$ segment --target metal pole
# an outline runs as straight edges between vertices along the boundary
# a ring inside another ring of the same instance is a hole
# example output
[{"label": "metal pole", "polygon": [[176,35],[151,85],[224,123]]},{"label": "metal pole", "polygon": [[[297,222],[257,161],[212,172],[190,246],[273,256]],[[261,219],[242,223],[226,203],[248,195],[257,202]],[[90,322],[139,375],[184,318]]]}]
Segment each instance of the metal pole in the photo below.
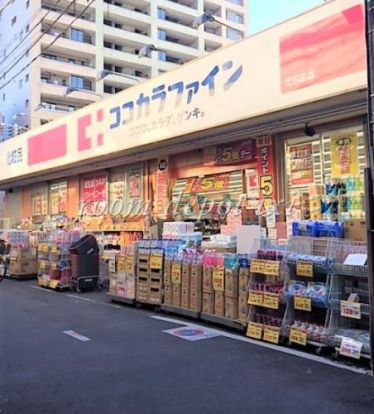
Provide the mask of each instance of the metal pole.
[{"label": "metal pole", "polygon": [[365,0],[366,11],[365,15],[366,31],[367,69],[368,105],[368,139],[369,167],[365,171],[365,191],[367,227],[368,253],[368,272],[369,292],[370,314],[370,335],[371,357],[371,363],[372,371],[374,371],[374,256],[374,189],[373,185],[374,181],[373,177],[374,171],[374,148],[373,144],[374,134],[374,116],[373,112],[374,108],[374,58],[373,54],[374,48],[374,0]]}]

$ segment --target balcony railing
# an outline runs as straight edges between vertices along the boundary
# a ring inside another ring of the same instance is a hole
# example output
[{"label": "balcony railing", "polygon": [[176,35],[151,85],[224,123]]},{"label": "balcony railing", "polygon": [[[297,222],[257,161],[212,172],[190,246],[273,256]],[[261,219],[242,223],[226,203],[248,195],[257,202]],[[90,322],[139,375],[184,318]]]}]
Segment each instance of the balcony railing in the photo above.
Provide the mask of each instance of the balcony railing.
[{"label": "balcony railing", "polygon": [[63,58],[63,57],[46,54],[43,53],[41,56],[43,58],[49,59],[55,61],[81,66],[93,68],[94,66],[89,63],[82,61],[78,61],[74,59]]},{"label": "balcony railing", "polygon": [[192,9],[197,10],[197,3],[193,4],[191,4],[191,2],[180,0],[167,0],[173,3],[175,3],[183,6],[188,7]]},{"label": "balcony railing", "polygon": [[74,39],[70,37],[64,32],[58,32],[58,31],[42,29],[44,33],[54,36],[58,36],[61,38],[67,39],[72,41],[81,42],[79,43],[93,44],[92,39],[87,35],[85,35],[85,36],[82,40]]},{"label": "balcony railing", "polygon": [[[53,5],[46,4],[42,4],[43,9],[58,13],[63,13],[72,17],[76,17],[79,16],[80,12],[75,12],[71,9],[74,9],[74,6],[66,11],[65,12],[65,8],[60,7],[56,7]],[[94,22],[94,19],[93,15],[85,14],[83,14],[78,18],[88,21]]]},{"label": "balcony railing", "polygon": [[53,103],[41,102],[39,106],[40,109],[49,111],[58,112],[73,112],[77,109],[75,107],[71,106],[55,104]]}]

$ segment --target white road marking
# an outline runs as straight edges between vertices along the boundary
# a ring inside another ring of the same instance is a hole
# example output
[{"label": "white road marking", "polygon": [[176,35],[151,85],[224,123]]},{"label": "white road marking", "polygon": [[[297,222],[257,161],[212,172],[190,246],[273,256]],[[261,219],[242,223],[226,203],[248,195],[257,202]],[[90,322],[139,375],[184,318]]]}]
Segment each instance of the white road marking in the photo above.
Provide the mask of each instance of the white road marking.
[{"label": "white road marking", "polygon": [[[235,334],[230,333],[209,327],[209,331],[210,330],[217,333],[222,336],[227,338],[244,342],[248,343],[265,348],[273,350],[294,356],[321,363],[327,365],[357,373],[370,375],[371,372],[362,368],[349,366],[332,361],[320,356],[315,355],[293,349],[288,348],[264,342],[257,341],[250,338]],[[195,324],[183,321],[176,319],[154,315],[149,316],[154,319],[186,326],[193,327],[202,327],[206,325]]]},{"label": "white road marking", "polygon": [[65,295],[71,298],[78,299],[83,301],[92,302],[97,302],[93,300],[92,299],[77,295],[71,294],[69,294]]},{"label": "white road marking", "polygon": [[87,337],[79,334],[76,332],[72,330],[65,330],[67,331],[63,331],[63,333],[76,339],[82,342],[85,342],[90,341],[90,338]]},{"label": "white road marking", "polygon": [[53,290],[48,289],[38,286],[32,286],[34,285],[30,286],[31,288],[40,290],[45,292],[52,293],[58,293]]}]

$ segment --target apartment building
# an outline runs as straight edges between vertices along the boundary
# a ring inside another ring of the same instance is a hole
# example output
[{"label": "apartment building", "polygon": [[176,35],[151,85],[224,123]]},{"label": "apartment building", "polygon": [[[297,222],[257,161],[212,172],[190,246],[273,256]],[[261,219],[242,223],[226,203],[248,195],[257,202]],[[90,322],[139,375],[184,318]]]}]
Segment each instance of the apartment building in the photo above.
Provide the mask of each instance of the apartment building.
[{"label": "apartment building", "polygon": [[[69,0],[0,0],[0,140],[29,128],[33,128],[65,115],[70,112],[160,74],[214,50],[229,42],[245,37],[247,25],[247,0]],[[205,12],[212,12],[218,21],[210,21],[194,29],[193,20]],[[139,57],[139,49],[151,43],[161,51],[154,51],[146,57]]]}]

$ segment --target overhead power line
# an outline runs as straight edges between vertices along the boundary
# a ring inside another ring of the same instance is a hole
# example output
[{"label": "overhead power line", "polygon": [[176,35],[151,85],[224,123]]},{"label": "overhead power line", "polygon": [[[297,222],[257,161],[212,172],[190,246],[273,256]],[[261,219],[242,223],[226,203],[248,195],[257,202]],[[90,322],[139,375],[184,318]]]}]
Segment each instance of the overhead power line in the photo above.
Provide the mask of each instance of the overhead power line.
[{"label": "overhead power line", "polygon": [[[61,37],[63,33],[59,33],[56,37],[49,45],[47,45],[43,52],[40,53],[36,56],[28,63],[25,65],[14,75],[6,82],[2,85],[0,87],[0,91],[4,88],[18,76],[33,63],[43,54],[45,50],[47,50]],[[72,21],[67,27],[68,30],[75,22],[77,20],[87,11],[96,0],[91,0],[85,7]]]},{"label": "overhead power line", "polygon": [[[56,11],[58,4],[63,0],[57,0],[52,9],[49,9],[43,17],[34,25],[20,42],[8,53],[6,55],[0,63],[1,66],[24,42],[33,32],[37,27],[41,25],[51,11]],[[47,29],[50,30],[50,29],[51,28]]]},{"label": "overhead power line", "polygon": [[0,10],[0,15],[6,8],[7,7],[11,4],[13,0],[8,0],[8,1]]},{"label": "overhead power line", "polygon": [[73,4],[75,2],[71,2],[55,19],[49,26],[47,30],[48,31],[43,32],[32,42],[31,46],[27,48],[25,52],[22,54],[14,61],[13,60],[11,64],[6,70],[2,71],[2,76],[4,79],[6,75],[26,56],[27,52],[31,50],[42,38],[45,34],[52,29],[55,25]]}]

